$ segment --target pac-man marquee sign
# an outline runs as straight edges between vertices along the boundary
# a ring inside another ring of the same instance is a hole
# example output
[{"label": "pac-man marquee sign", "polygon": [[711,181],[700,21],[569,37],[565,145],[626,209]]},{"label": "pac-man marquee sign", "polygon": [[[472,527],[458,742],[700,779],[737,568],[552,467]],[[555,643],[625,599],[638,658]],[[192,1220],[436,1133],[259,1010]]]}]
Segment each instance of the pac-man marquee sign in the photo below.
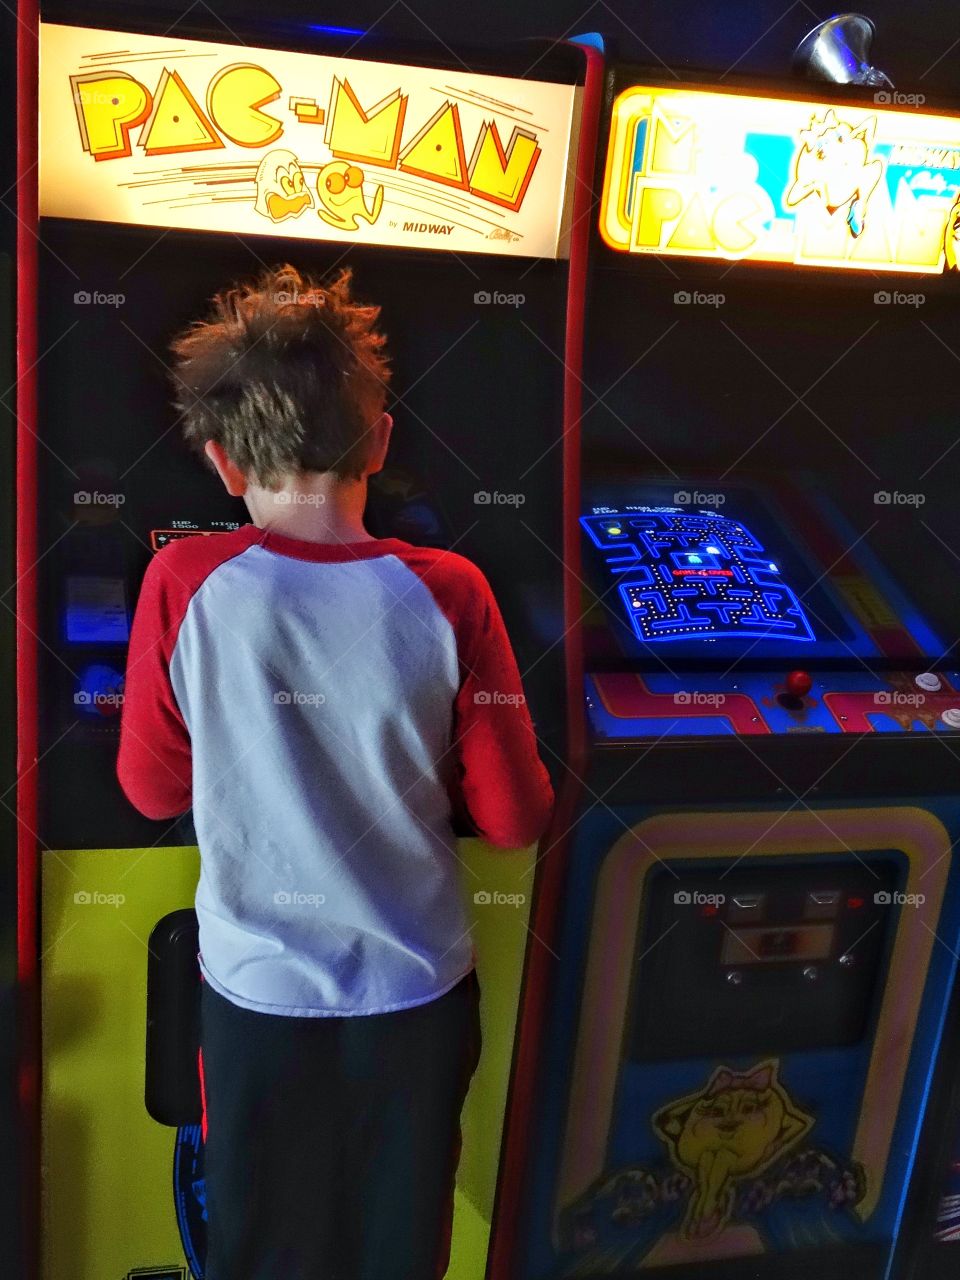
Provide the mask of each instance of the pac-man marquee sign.
[{"label": "pac-man marquee sign", "polygon": [[834,103],[744,96],[736,93],[636,86],[621,93],[614,102],[600,219],[601,235],[613,249],[628,252],[921,273],[956,270],[960,245],[960,119],[851,101]]},{"label": "pac-man marquee sign", "polygon": [[40,142],[40,215],[410,247],[551,257],[564,255],[566,178],[578,90],[571,85],[152,36],[43,23],[41,31]]}]

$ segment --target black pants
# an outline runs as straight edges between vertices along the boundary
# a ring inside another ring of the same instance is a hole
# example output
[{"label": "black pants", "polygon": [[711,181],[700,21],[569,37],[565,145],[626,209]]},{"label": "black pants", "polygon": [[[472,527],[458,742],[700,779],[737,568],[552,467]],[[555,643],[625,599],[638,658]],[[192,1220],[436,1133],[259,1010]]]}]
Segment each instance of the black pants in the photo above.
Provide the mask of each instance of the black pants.
[{"label": "black pants", "polygon": [[454,1177],[460,1149],[459,1116],[480,1052],[479,985],[473,973],[436,1001],[408,1010],[380,1015],[327,1018],[297,1018],[251,1012],[233,1005],[203,984],[201,1036],[206,1103],[207,1137],[205,1157],[208,1228],[207,1280],[440,1280],[448,1265]]}]

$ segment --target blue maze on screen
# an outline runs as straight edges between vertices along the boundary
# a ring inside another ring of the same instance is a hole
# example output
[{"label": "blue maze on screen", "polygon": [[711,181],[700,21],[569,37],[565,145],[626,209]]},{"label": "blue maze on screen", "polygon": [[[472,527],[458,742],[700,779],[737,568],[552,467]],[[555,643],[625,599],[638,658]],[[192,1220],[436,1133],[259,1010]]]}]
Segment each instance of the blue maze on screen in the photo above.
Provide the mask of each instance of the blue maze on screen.
[{"label": "blue maze on screen", "polygon": [[778,562],[741,522],[712,511],[689,511],[682,508],[627,506],[581,517],[581,523],[617,584],[624,612],[636,636],[645,643],[706,639],[775,639],[803,642],[816,640],[808,618],[798,596],[783,580]]}]

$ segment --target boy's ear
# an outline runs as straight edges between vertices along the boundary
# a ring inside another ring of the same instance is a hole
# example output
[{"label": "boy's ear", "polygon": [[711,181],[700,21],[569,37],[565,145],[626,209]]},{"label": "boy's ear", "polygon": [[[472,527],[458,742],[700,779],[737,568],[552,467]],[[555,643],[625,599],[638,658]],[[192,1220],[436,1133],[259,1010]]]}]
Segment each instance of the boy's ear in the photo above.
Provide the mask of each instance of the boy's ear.
[{"label": "boy's ear", "polygon": [[393,424],[393,419],[386,411],[375,421],[369,429],[372,443],[372,447],[364,473],[367,476],[380,472],[383,468],[389,447]]},{"label": "boy's ear", "polygon": [[219,443],[211,440],[206,443],[204,447],[205,454],[217,472],[227,491],[232,497],[241,497],[246,493],[248,485],[247,479],[241,470],[235,466]]}]

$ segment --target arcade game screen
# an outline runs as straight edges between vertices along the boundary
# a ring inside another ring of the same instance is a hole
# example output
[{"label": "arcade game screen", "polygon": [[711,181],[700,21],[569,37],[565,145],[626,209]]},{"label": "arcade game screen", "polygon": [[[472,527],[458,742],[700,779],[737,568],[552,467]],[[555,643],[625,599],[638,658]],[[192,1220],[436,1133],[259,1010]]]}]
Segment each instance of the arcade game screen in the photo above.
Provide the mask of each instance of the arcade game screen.
[{"label": "arcade game screen", "polygon": [[603,554],[608,568],[618,578],[618,593],[637,638],[646,643],[680,641],[695,637],[706,639],[780,639],[811,642],[815,637],[805,609],[794,591],[784,582],[779,565],[770,559],[770,553],[742,523],[716,512],[702,514],[678,508],[645,508],[628,504],[623,510],[584,517],[583,528]]},{"label": "arcade game screen", "polygon": [[925,655],[941,649],[941,642],[889,575],[863,546],[843,552],[856,538],[814,487],[747,485],[666,485],[639,481],[598,483],[582,517],[586,575],[594,594],[588,649],[596,668],[634,658],[653,663],[738,664],[864,665],[915,664]]}]

